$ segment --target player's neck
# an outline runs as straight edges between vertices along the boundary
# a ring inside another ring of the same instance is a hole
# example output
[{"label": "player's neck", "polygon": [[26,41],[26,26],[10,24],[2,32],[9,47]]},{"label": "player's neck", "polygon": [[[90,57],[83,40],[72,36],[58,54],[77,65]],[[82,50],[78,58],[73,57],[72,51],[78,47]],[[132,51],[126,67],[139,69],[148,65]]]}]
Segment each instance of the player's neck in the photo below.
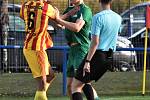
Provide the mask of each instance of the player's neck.
[{"label": "player's neck", "polygon": [[102,9],[103,7],[103,10],[110,10],[110,5],[103,5]]},{"label": "player's neck", "polygon": [[85,3],[81,0],[77,3],[73,5],[76,6],[77,6],[81,4],[83,4]]}]

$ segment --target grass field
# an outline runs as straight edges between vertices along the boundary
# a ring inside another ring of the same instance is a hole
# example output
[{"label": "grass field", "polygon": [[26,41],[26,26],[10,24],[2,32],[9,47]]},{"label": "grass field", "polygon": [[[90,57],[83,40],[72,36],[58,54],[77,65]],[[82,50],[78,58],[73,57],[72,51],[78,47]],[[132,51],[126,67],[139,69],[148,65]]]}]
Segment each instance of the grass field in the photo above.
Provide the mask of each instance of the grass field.
[{"label": "grass field", "polygon": [[[118,96],[113,96],[115,97],[101,97],[101,100],[149,100],[150,96],[143,96],[145,97],[141,96],[120,96],[122,97]],[[35,98],[31,97],[0,97],[0,100],[32,100]],[[49,97],[49,100],[70,100],[66,97]],[[86,100],[85,97],[84,100]]]},{"label": "grass field", "polygon": [[[102,100],[149,100],[150,96],[150,76],[149,72],[147,73],[146,88],[146,93],[144,97],[142,95],[141,97],[142,83],[142,77],[143,73],[141,72],[107,72],[102,78],[102,79],[95,83],[94,81],[93,85],[97,91]],[[35,81],[30,73],[14,73],[12,74],[4,74],[0,75],[0,100],[33,100],[34,96],[34,93],[36,89],[36,86],[34,86],[35,82]],[[69,100],[67,97],[62,95],[62,74],[58,72],[57,76],[49,90],[48,93],[49,100]]]}]

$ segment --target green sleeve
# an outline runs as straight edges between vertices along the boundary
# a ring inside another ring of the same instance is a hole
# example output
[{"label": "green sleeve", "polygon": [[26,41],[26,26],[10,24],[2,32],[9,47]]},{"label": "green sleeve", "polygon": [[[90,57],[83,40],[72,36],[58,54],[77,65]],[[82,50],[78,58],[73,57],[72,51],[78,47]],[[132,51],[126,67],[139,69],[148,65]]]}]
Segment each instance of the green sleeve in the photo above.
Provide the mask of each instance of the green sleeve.
[{"label": "green sleeve", "polygon": [[82,15],[85,22],[88,22],[92,20],[92,13],[91,9],[86,7],[86,9],[85,7],[82,11]]}]

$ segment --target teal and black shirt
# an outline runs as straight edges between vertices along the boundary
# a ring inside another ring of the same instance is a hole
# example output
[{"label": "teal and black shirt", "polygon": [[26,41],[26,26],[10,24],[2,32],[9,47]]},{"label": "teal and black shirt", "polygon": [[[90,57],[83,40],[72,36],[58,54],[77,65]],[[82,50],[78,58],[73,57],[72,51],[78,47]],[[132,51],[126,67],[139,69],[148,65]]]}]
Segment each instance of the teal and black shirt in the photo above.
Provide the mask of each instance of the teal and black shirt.
[{"label": "teal and black shirt", "polygon": [[[65,20],[71,22],[76,22],[77,19],[83,19],[85,22],[85,24],[82,29],[78,32],[74,32],[70,30],[66,29],[65,28],[65,33],[66,39],[68,43],[73,43],[71,42],[75,43],[79,43],[81,45],[85,45],[83,46],[89,47],[90,40],[89,38],[89,34],[91,26],[92,16],[92,12],[90,8],[84,4],[77,5],[79,6],[78,12],[77,10],[76,13]],[[65,10],[64,14],[75,8],[76,7],[69,7]]]}]

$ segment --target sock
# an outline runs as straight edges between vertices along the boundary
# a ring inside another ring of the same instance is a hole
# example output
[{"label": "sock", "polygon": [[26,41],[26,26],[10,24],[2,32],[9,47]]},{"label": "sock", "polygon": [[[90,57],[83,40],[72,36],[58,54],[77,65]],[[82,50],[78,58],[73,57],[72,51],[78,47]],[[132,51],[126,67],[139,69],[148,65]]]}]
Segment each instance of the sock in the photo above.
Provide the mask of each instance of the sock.
[{"label": "sock", "polygon": [[76,92],[72,94],[72,100],[83,100],[82,95],[80,92]]},{"label": "sock", "polygon": [[50,83],[46,83],[45,87],[45,91],[47,91],[50,85]]},{"label": "sock", "polygon": [[83,88],[82,89],[87,99],[88,100],[94,100],[94,95],[92,86],[89,84],[85,84]]},{"label": "sock", "polygon": [[35,97],[34,100],[48,100],[46,94],[46,92],[44,91],[36,91]]},{"label": "sock", "polygon": [[94,95],[94,100],[100,100],[99,96],[97,94],[96,90],[92,87]]}]

